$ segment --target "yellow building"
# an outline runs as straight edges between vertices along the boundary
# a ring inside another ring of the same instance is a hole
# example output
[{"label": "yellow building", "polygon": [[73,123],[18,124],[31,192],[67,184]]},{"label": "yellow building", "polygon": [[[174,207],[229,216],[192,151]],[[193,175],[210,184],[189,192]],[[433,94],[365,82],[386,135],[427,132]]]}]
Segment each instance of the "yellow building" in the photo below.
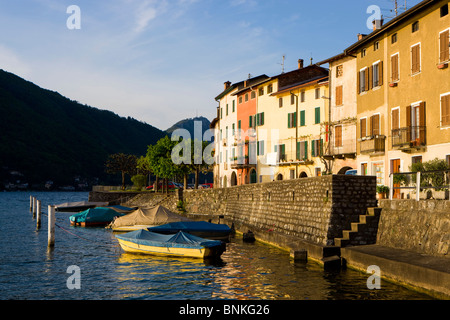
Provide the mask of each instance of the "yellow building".
[{"label": "yellow building", "polygon": [[258,160],[257,173],[259,178],[258,182],[266,182],[275,180],[294,179],[303,177],[320,176],[324,171],[324,166],[321,160],[326,140],[324,126],[328,112],[328,102],[325,98],[328,94],[328,70],[315,65],[303,67],[303,60],[299,60],[299,66],[296,70],[278,75],[259,85],[258,90],[258,97],[257,114],[264,113],[264,123],[257,127],[257,148]]},{"label": "yellow building", "polygon": [[440,0],[425,0],[384,25],[380,24],[373,32],[345,50],[345,54],[356,55],[357,105],[357,160],[359,173],[377,175],[379,185],[388,185],[389,175],[395,172],[407,172],[413,162],[433,160],[435,158],[450,160],[450,95],[449,44],[450,16],[448,12],[449,1]]}]

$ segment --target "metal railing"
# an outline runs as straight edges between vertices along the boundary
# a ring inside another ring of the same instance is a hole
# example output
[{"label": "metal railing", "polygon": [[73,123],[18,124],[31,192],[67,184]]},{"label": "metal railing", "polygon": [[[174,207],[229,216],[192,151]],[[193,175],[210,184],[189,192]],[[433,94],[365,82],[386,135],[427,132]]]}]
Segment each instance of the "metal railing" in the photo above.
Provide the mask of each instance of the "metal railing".
[{"label": "metal railing", "polygon": [[363,153],[380,153],[385,152],[385,144],[386,136],[382,135],[378,135],[360,140],[360,152]]},{"label": "metal railing", "polygon": [[418,147],[426,145],[426,126],[413,126],[409,127],[395,129],[392,130],[392,147]]},{"label": "metal railing", "polygon": [[435,171],[390,173],[389,194],[389,200],[406,198],[409,199],[414,199],[418,201],[422,199],[432,199],[430,198],[438,199],[449,200],[450,180],[450,170],[439,170]]}]

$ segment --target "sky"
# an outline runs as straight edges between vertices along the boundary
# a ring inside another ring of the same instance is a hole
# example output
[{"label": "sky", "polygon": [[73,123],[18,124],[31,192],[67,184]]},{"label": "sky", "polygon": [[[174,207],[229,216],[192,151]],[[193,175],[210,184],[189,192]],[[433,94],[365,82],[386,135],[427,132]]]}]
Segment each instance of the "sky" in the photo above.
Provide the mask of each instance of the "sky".
[{"label": "sky", "polygon": [[[203,116],[211,120],[215,117],[218,103],[213,99],[222,92],[226,81],[236,82],[263,74],[273,76],[282,73],[282,56],[285,56],[284,71],[296,70],[298,58],[304,59],[305,64],[321,61],[340,53],[356,41],[358,33],[370,33],[366,23],[375,12],[367,10],[372,5],[378,6],[386,21],[393,17],[394,0],[318,0],[314,1],[294,0],[61,0],[0,0],[0,69],[13,73],[44,88],[55,91],[71,99],[90,106],[111,111],[123,117],[131,117],[164,130],[183,119]],[[75,16],[76,12],[68,9],[72,5],[79,7],[79,15]],[[408,7],[416,5],[420,0],[407,0]],[[399,0],[399,6],[403,7],[405,2]]]}]

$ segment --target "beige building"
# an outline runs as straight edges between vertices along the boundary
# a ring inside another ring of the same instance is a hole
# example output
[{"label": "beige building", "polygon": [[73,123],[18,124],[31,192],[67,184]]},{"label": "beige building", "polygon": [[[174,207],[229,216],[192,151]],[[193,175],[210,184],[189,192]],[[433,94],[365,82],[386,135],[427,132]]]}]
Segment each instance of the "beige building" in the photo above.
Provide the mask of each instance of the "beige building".
[{"label": "beige building", "polygon": [[329,120],[328,127],[326,131],[330,133],[329,138],[330,142],[324,156],[332,170],[332,174],[344,174],[347,170],[356,169],[357,164],[356,157],[356,133],[357,113],[356,78],[355,78],[357,62],[355,56],[341,54],[318,63],[318,65],[329,64],[329,92],[328,97],[330,105],[329,110]]}]

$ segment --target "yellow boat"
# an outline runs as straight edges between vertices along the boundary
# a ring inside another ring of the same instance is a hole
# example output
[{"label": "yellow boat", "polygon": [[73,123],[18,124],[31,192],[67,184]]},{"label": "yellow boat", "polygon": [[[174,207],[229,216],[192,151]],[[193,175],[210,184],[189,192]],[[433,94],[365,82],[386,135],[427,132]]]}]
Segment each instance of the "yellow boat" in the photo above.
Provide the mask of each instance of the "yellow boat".
[{"label": "yellow boat", "polygon": [[141,254],[197,258],[202,258],[219,257],[225,250],[225,244],[221,241],[204,239],[181,231],[174,235],[166,235],[150,232],[146,230],[139,230],[120,235],[116,235],[120,245],[125,252]]}]

